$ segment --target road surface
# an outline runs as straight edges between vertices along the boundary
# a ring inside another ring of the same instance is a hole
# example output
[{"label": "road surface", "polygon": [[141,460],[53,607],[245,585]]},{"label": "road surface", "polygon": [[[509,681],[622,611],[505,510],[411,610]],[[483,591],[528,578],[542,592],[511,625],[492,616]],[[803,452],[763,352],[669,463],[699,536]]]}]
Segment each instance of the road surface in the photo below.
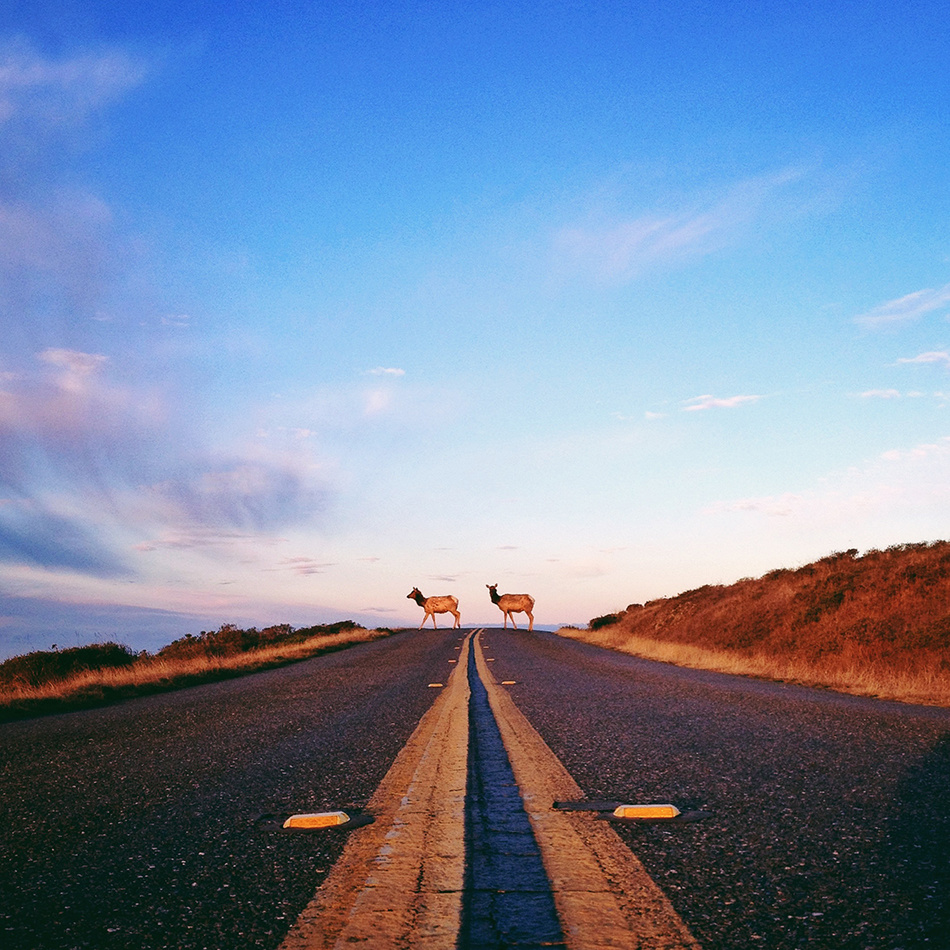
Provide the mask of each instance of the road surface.
[{"label": "road surface", "polygon": [[[367,804],[444,686],[462,649],[460,631],[405,633],[267,673],[94,710],[0,725],[0,848],[0,939],[4,948],[277,948],[313,900],[356,831],[304,835],[282,832],[274,816]],[[613,828],[650,875],[699,944],[709,950],[753,947],[888,950],[946,946],[950,925],[950,713],[683,670],[602,651],[547,634],[490,630],[480,637],[493,679],[532,724],[589,800],[660,801],[707,814],[695,822],[615,825],[589,815],[590,825]]]}]

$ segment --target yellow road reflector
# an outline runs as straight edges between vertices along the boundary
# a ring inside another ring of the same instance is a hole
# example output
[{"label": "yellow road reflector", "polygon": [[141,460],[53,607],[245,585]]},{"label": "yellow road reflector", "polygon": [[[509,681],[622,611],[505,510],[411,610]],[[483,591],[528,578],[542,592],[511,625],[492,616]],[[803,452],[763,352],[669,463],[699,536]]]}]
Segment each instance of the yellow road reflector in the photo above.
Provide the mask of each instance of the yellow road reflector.
[{"label": "yellow road reflector", "polygon": [[646,805],[620,805],[614,810],[613,815],[618,818],[655,819],[660,818],[674,818],[680,815],[679,809],[670,804],[648,804]]},{"label": "yellow road reflector", "polygon": [[448,663],[457,663],[457,660],[455,659],[449,659]]},{"label": "yellow road reflector", "polygon": [[345,824],[350,820],[349,815],[342,811],[327,812],[292,815],[283,824],[283,828],[319,828],[330,827]]},{"label": "yellow road reflector", "polygon": [[502,685],[515,685],[517,681],[512,681],[508,680],[510,681],[502,681]]},{"label": "yellow road reflector", "polygon": [[495,658],[486,658],[486,661],[489,662],[494,662],[495,660]]},{"label": "yellow road reflector", "polygon": [[429,682],[428,687],[432,688],[435,687],[443,687],[444,685],[443,683],[439,683],[435,682],[437,683],[430,683]]}]

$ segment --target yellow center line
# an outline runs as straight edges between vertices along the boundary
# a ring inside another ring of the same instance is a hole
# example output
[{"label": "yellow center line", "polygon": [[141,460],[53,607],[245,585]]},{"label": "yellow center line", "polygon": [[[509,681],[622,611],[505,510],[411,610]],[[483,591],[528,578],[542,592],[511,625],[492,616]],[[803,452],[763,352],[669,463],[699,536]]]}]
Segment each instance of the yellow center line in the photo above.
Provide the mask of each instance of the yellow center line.
[{"label": "yellow center line", "polygon": [[448,684],[422,719],[367,805],[376,822],[352,833],[340,858],[281,945],[280,950],[329,950],[334,947],[392,948],[409,946],[423,950],[454,950],[459,929],[464,878],[464,827],[468,745],[468,698],[467,661],[469,644],[466,638],[458,666],[451,673]]},{"label": "yellow center line", "polygon": [[567,946],[573,950],[594,950],[637,947],[643,950],[669,950],[700,947],[665,895],[609,825],[588,815],[554,810],[554,800],[579,800],[584,794],[556,756],[515,705],[508,692],[499,688],[487,665],[478,639],[474,640],[476,666],[486,690],[548,874]]}]

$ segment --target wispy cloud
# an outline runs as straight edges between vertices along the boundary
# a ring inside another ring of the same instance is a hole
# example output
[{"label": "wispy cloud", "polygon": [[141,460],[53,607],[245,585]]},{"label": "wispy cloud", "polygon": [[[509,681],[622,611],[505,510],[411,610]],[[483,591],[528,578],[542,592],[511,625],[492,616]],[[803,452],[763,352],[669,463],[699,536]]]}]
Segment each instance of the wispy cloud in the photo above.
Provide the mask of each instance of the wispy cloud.
[{"label": "wispy cloud", "polygon": [[364,411],[366,416],[375,416],[383,413],[390,409],[393,402],[394,395],[392,391],[388,389],[377,388],[366,391],[364,395]]},{"label": "wispy cloud", "polygon": [[722,398],[707,394],[688,399],[682,411],[703,411],[711,409],[733,409],[745,404],[754,403],[763,397],[759,395],[738,395]]},{"label": "wispy cloud", "polygon": [[52,569],[82,570],[97,576],[115,576],[128,569],[121,551],[220,546],[319,521],[327,510],[330,495],[303,457],[264,452],[260,447],[229,453],[200,449],[181,418],[173,432],[164,424],[169,410],[158,394],[118,387],[109,378],[110,362],[103,355],[65,349],[46,349],[36,356],[40,371],[9,378],[0,392],[0,493],[7,503],[0,507],[0,558],[8,562],[18,560]]},{"label": "wispy cloud", "polygon": [[870,327],[900,324],[912,321],[930,312],[950,306],[950,283],[936,289],[923,289],[879,305],[864,313],[858,315],[853,318],[855,323]]},{"label": "wispy cloud", "polygon": [[281,567],[301,576],[308,576],[325,573],[327,569],[334,566],[334,562],[322,562],[312,558],[299,556],[285,558],[281,560]]},{"label": "wispy cloud", "polygon": [[23,327],[17,327],[13,316],[22,321],[24,313],[40,315],[50,310],[91,316],[100,297],[110,255],[109,244],[112,216],[104,202],[91,194],[52,188],[44,195],[30,198],[0,197],[0,304],[0,323],[8,339],[24,336]]},{"label": "wispy cloud", "polygon": [[45,58],[27,42],[20,39],[0,45],[0,124],[21,121],[53,125],[74,124],[84,121],[88,114],[104,106],[140,83],[148,71],[145,64],[119,49],[85,53],[65,58]]},{"label": "wispy cloud", "polygon": [[901,397],[901,393],[895,389],[870,389],[859,394],[861,398],[872,399],[872,398],[891,399],[897,399]]},{"label": "wispy cloud", "polygon": [[368,375],[400,377],[405,375],[405,370],[400,368],[389,368],[380,366],[367,371]]},{"label": "wispy cloud", "polygon": [[741,181],[709,198],[699,199],[678,210],[648,212],[634,217],[614,216],[562,227],[554,234],[553,245],[559,270],[578,275],[587,275],[598,281],[613,283],[631,280],[651,268],[715,252],[735,240],[740,231],[762,216],[764,208],[781,188],[800,178],[802,173],[795,168]]},{"label": "wispy cloud", "polygon": [[221,531],[269,532],[309,522],[326,508],[325,493],[307,483],[307,479],[291,465],[274,460],[246,458],[226,459],[217,464],[212,459],[180,460],[184,470],[181,475],[152,485],[147,490],[158,505],[163,521]]},{"label": "wispy cloud", "polygon": [[3,507],[0,519],[0,561],[10,563],[23,563],[55,570],[61,569],[103,578],[125,577],[133,574],[122,554],[103,541],[98,527],[75,516],[56,512],[48,506],[34,500],[21,503],[12,503]]},{"label": "wispy cloud", "polygon": [[717,502],[703,510],[706,515],[750,514],[785,520],[797,530],[804,526],[814,530],[844,526],[850,532],[867,522],[886,526],[896,513],[926,521],[928,513],[950,501],[950,435],[931,442],[918,444],[906,449],[889,449],[867,463],[828,476],[819,487],[803,491]]},{"label": "wispy cloud", "polygon": [[922,353],[915,357],[898,359],[898,364],[936,364],[941,365],[945,368],[950,369],[950,354],[946,351],[931,351]]},{"label": "wispy cloud", "polygon": [[555,250],[579,269],[587,271],[597,279],[609,281],[629,279],[651,265],[690,253],[698,254],[707,253],[713,249],[713,238],[720,232],[720,226],[712,212],[690,215],[647,216],[600,228],[586,227],[565,228],[555,236]]},{"label": "wispy cloud", "polygon": [[79,183],[70,161],[78,148],[83,148],[86,126],[92,116],[106,108],[143,81],[149,66],[120,49],[101,49],[63,57],[46,57],[24,40],[0,42],[0,180],[0,326],[6,359],[23,358],[27,351],[60,340],[62,326],[101,319],[101,303],[120,257],[112,211],[104,200]]}]

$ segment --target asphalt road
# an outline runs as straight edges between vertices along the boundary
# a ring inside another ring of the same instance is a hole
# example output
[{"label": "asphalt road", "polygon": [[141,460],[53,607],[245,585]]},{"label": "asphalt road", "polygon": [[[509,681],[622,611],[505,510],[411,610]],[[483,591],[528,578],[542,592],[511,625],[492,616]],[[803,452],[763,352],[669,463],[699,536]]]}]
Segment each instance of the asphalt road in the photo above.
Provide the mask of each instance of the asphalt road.
[{"label": "asphalt road", "polygon": [[[434,697],[428,682],[443,682],[461,639],[457,631],[404,634],[259,675],[95,710],[0,725],[0,943],[6,950],[70,948],[275,948],[343,849],[345,831],[301,836],[279,831],[261,816],[365,804]],[[885,950],[950,947],[950,712],[882,703],[671,668],[576,644],[548,634],[498,631],[482,636],[496,679],[518,681],[506,688],[591,799],[670,802],[711,816],[690,824],[617,826],[706,950],[756,947]]]},{"label": "asphalt road", "polygon": [[907,706],[664,666],[563,640],[550,634],[496,631],[482,637],[497,680],[517,680],[508,690],[590,799],[674,803],[682,810],[707,810],[711,817],[691,824],[617,825],[618,832],[664,891],[700,943],[709,950],[746,950],[758,946],[772,950],[908,950],[950,948],[950,711]]},{"label": "asphalt road", "polygon": [[0,946],[7,950],[202,948],[275,948],[341,853],[347,832],[297,834],[280,831],[262,815],[335,809],[350,803],[365,804],[435,696],[427,683],[445,680],[461,636],[441,629],[436,633],[407,633],[253,676],[132,701],[111,707],[0,725]]}]

